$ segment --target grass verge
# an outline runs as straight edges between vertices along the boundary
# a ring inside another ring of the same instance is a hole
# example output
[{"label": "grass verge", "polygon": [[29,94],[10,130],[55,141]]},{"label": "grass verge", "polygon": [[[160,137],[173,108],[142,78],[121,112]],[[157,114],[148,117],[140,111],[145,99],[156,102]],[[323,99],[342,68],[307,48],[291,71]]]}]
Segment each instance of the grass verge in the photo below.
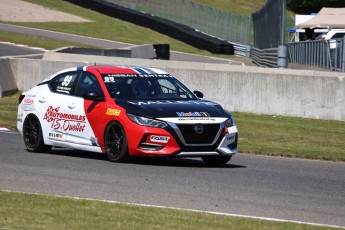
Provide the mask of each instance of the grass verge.
[{"label": "grass verge", "polygon": [[233,113],[239,132],[239,147],[241,152],[269,155],[315,159],[338,161],[345,161],[345,122],[341,121],[335,121],[289,117],[250,114],[244,113]]},{"label": "grass verge", "polygon": [[14,93],[14,94],[0,98],[0,126],[5,126],[5,127],[14,131],[17,129],[16,127],[17,118],[18,98],[20,94],[20,92],[19,92]]},{"label": "grass verge", "polygon": [[[56,40],[52,39],[49,39],[41,37],[25,35],[8,32],[6,32],[0,31],[0,41],[12,42],[13,43],[27,45],[32,47],[36,47],[43,48],[49,50],[51,50],[63,47],[71,46],[75,46],[77,47],[82,45],[74,43],[69,42]],[[83,47],[89,48],[93,47],[83,45]]]},{"label": "grass verge", "polygon": [[180,210],[149,207],[121,204],[116,204],[98,201],[82,200],[55,197],[43,195],[38,195],[9,192],[0,191],[0,229],[48,229],[52,230],[57,229],[141,229],[194,229],[201,230],[216,229],[220,230],[225,229],[295,229],[321,229],[333,229],[335,228],[315,226],[284,222],[276,222],[246,218],[234,217]]}]

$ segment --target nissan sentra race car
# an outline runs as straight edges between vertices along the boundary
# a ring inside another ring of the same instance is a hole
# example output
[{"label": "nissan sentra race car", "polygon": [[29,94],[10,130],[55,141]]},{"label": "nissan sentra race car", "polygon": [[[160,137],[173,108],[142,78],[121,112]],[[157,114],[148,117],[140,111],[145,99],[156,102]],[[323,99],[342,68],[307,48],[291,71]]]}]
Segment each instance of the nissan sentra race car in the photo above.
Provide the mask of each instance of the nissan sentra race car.
[{"label": "nissan sentra race car", "polygon": [[131,156],[151,157],[155,156],[176,157],[201,157],[206,164],[219,165],[227,163],[237,151],[238,132],[232,116],[219,105],[210,101],[201,99],[204,95],[199,91],[191,92],[185,85],[169,74],[159,69],[117,66],[84,66],[64,70],[49,77],[36,86],[20,95],[19,100],[17,124],[17,129],[23,137],[27,150],[31,152],[49,152],[53,146],[58,147],[63,147],[106,154],[110,161],[121,162],[129,160]]}]

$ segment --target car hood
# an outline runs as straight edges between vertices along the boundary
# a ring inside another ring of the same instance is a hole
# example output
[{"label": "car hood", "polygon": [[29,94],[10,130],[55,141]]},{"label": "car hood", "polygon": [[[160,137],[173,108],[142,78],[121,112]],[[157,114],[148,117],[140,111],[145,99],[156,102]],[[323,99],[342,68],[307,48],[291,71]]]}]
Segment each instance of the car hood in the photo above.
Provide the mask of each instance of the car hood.
[{"label": "car hood", "polygon": [[156,100],[158,101],[150,100],[128,100],[116,99],[116,104],[122,107],[129,113],[140,116],[151,118],[157,118],[180,117],[198,117],[202,116],[217,117],[227,117],[229,116],[223,109],[219,104],[205,100]]}]

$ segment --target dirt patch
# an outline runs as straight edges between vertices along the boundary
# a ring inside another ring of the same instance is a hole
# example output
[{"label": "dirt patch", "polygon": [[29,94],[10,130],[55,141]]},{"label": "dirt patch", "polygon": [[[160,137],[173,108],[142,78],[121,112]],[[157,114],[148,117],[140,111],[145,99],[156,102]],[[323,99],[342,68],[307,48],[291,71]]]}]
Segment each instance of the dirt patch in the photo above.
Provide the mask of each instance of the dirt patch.
[{"label": "dirt patch", "polygon": [[20,0],[1,0],[0,13],[0,21],[17,22],[91,22],[88,20],[77,16],[54,10],[35,4],[30,3]]}]

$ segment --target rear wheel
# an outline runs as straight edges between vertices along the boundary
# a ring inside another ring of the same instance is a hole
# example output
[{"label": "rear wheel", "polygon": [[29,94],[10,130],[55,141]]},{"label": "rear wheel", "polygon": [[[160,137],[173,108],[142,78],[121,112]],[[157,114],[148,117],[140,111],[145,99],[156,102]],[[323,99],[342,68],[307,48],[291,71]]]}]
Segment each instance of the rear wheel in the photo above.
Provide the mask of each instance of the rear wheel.
[{"label": "rear wheel", "polygon": [[202,159],[207,165],[212,166],[218,166],[223,165],[230,161],[232,156],[205,156],[203,157],[202,158]]},{"label": "rear wheel", "polygon": [[46,145],[44,143],[42,129],[40,123],[38,119],[35,115],[31,114],[26,117],[23,124],[23,134],[24,142],[28,151],[31,152],[48,152],[51,150],[52,146]]},{"label": "rear wheel", "polygon": [[124,129],[120,123],[113,121],[107,127],[105,131],[104,141],[105,145],[105,151],[109,160],[113,162],[124,162],[129,160],[128,147],[127,137]]}]

